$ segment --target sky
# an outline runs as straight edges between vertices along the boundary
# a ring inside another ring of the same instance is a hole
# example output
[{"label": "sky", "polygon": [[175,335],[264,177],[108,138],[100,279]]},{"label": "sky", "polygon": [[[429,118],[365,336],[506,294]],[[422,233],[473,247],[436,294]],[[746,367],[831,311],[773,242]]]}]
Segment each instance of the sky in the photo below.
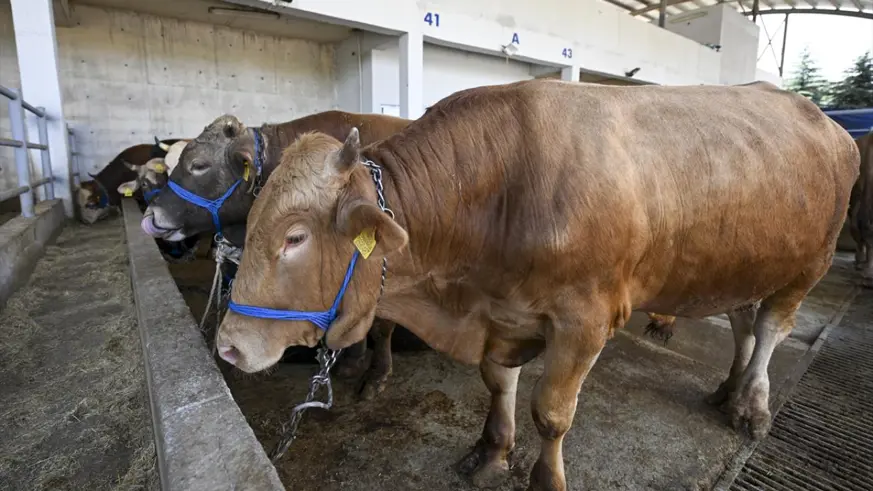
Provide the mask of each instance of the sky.
[{"label": "sky", "polygon": [[[845,70],[850,67],[855,59],[866,51],[873,53],[873,20],[830,15],[806,14],[789,15],[784,78],[788,79],[797,66],[804,46],[808,46],[814,60],[821,69],[821,74],[830,81],[841,79]],[[784,15],[765,15],[759,17],[757,23],[761,26],[759,38],[758,68],[775,74],[778,73],[778,61],[782,45]],[[773,39],[772,49],[767,47],[768,39],[764,27]]]}]

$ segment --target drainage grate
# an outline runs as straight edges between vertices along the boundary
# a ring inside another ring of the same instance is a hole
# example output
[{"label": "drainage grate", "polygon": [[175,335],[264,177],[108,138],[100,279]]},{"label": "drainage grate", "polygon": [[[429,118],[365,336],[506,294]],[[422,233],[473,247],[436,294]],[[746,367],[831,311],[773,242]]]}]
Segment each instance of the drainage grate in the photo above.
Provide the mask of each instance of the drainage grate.
[{"label": "drainage grate", "polygon": [[807,490],[824,491],[873,490],[873,325],[873,302],[863,298],[863,292],[840,324],[832,331],[788,400],[777,415],[768,436],[758,445],[730,486],[731,491]]}]

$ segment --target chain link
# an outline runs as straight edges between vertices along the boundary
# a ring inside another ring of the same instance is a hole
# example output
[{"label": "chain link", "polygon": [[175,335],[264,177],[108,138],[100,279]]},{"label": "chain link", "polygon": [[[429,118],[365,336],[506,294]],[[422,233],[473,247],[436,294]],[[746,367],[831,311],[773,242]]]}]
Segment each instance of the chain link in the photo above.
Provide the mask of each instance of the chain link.
[{"label": "chain link", "polygon": [[[384,192],[381,166],[370,160],[366,160],[362,164],[369,169],[375,185],[377,194],[377,203],[381,210],[395,220],[395,213],[388,207],[384,196]],[[379,295],[381,297],[384,292],[384,290],[387,274],[387,258],[383,256],[382,265],[380,289]]]},{"label": "chain link", "polygon": [[[323,342],[317,353],[317,358],[320,368],[318,373],[311,378],[309,391],[304,402],[294,407],[291,412],[291,417],[288,423],[283,426],[283,435],[278,444],[270,455],[271,461],[275,464],[287,450],[295,439],[300,422],[305,411],[310,408],[318,408],[329,410],[333,404],[333,392],[329,372],[337,360],[341,350],[330,350]],[[325,387],[327,391],[327,402],[314,401],[315,395],[321,387]]]}]

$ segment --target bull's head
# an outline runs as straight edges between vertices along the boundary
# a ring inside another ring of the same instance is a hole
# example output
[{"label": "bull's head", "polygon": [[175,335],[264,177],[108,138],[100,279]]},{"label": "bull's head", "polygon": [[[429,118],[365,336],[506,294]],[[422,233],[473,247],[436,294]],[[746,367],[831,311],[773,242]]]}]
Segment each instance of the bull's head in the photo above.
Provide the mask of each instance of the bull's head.
[{"label": "bull's head", "polygon": [[81,182],[76,194],[76,202],[78,206],[81,221],[87,224],[92,224],[109,215],[110,206],[108,192],[103,186],[95,175],[88,173],[92,180]]},{"label": "bull's head", "polygon": [[117,190],[120,195],[130,197],[134,195],[137,190],[140,190],[148,203],[152,196],[165,186],[168,179],[167,166],[164,158],[152,158],[146,164],[136,167],[137,177],[133,180],[125,182],[118,186]]},{"label": "bull's head", "polygon": [[[407,232],[377,206],[375,186],[367,169],[359,163],[359,135],[354,128],[344,144],[329,136],[319,133],[304,134],[284,151],[281,164],[271,175],[249,214],[244,254],[234,282],[231,299],[234,304],[309,312],[328,310],[335,300],[356,250],[355,241],[375,243],[372,253],[357,259],[348,288],[340,300],[338,315],[327,331],[327,344],[333,348],[345,347],[364,339],[373,319],[380,290],[382,258],[402,249],[408,241]],[[216,340],[220,356],[246,372],[263,370],[277,362],[287,347],[298,345],[314,346],[325,333],[309,321],[270,320],[242,315],[229,310],[220,327]]]},{"label": "bull's head", "polygon": [[[221,224],[243,223],[255,197],[249,192],[256,178],[251,167],[255,154],[253,136],[237,118],[226,115],[218,118],[205,128],[202,133],[185,145],[178,158],[178,163],[169,175],[170,180],[187,190],[207,200],[219,199],[237,180],[243,178],[247,184],[240,185],[224,203],[219,211]],[[143,230],[150,236],[176,241],[204,232],[215,231],[212,215],[206,210],[183,199],[170,189],[166,188],[158,193],[145,212],[142,224]]]}]

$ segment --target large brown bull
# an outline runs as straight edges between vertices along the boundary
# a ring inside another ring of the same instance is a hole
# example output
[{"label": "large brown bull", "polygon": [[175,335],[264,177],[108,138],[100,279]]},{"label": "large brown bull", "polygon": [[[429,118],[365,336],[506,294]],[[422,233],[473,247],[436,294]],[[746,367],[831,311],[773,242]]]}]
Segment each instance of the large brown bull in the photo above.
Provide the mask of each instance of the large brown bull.
[{"label": "large brown bull", "polygon": [[[248,373],[262,370],[277,362],[288,345],[314,346],[324,337],[328,347],[343,348],[363,339],[375,314],[407,326],[432,347],[464,362],[478,364],[493,401],[480,440],[465,461],[477,485],[493,485],[509,473],[507,457],[514,445],[516,389],[520,366],[541,353],[544,367],[532,397],[532,416],[541,437],[541,451],[529,477],[531,490],[566,490],[561,440],[571,426],[581,385],[613,331],[623,326],[634,309],[693,318],[728,313],[737,342],[731,373],[712,397],[715,402],[727,401],[734,426],[748,425],[753,437],[761,438],[770,427],[768,364],[774,348],[792,330],[801,301],[829,268],[860,162],[852,138],[805,98],[762,82],[743,86],[617,87],[538,80],[467,90],[449,96],[394,137],[361,149],[357,132],[351,132],[344,144],[325,134],[304,135],[284,152],[283,162],[266,183],[249,216],[245,251],[217,340],[220,356]],[[391,214],[381,211],[375,190],[382,184]],[[382,256],[389,257],[387,282],[381,279]],[[381,180],[370,173],[380,165]]]},{"label": "large brown bull", "polygon": [[[209,200],[218,199],[240,179],[245,178],[245,182],[231,193],[216,212],[223,234],[235,244],[243,245],[246,219],[260,185],[267,180],[279,163],[282,150],[304,133],[317,131],[343,139],[353,127],[359,127],[362,141],[370,143],[385,139],[406,127],[410,120],[383,115],[352,113],[332,110],[307,116],[280,124],[265,124],[257,128],[248,128],[235,117],[228,115],[217,118],[184,148],[169,178],[183,188]],[[153,237],[176,241],[201,233],[216,233],[216,223],[210,212],[184,199],[166,186],[153,198],[145,211],[142,226],[144,231]],[[392,371],[391,340],[395,323],[377,319],[371,333],[374,342],[374,355],[361,387],[361,397],[368,400],[383,390]],[[355,376],[366,369],[366,340],[346,352],[338,368],[346,376]],[[253,167],[257,161],[260,173]],[[257,153],[255,142],[258,137]]]}]

